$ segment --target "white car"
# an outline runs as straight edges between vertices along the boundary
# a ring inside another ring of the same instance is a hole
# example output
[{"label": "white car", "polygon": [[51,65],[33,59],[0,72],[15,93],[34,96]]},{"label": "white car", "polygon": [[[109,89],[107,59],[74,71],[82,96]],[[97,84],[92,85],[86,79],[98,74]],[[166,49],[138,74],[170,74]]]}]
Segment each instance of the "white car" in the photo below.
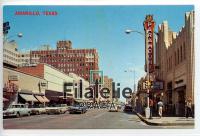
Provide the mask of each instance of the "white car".
[{"label": "white car", "polygon": [[3,112],[3,117],[9,117],[13,116],[17,117],[24,116],[25,115],[30,116],[31,112],[31,110],[24,104],[12,104],[14,105],[10,105],[8,109],[4,111]]},{"label": "white car", "polygon": [[46,112],[46,107],[41,107],[38,106],[30,108],[31,112],[31,114],[39,115],[40,114],[45,114]]},{"label": "white car", "polygon": [[51,105],[51,107],[46,107],[46,113],[49,114],[63,114],[67,112],[68,108],[66,104],[59,104],[55,105]]}]

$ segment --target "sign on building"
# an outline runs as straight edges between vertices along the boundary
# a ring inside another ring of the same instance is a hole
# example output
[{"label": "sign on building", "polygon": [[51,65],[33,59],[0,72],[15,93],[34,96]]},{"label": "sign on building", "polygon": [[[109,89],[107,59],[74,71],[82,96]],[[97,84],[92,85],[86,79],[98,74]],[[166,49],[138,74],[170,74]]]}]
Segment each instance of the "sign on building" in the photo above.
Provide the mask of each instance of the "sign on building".
[{"label": "sign on building", "polygon": [[9,75],[8,78],[9,81],[18,81],[19,80],[19,76],[17,75]]},{"label": "sign on building", "polygon": [[149,74],[150,73],[154,72],[154,31],[155,23],[153,19],[153,16],[151,15],[147,15],[143,24],[144,25],[145,35],[145,70],[147,73],[147,70],[149,70]]}]

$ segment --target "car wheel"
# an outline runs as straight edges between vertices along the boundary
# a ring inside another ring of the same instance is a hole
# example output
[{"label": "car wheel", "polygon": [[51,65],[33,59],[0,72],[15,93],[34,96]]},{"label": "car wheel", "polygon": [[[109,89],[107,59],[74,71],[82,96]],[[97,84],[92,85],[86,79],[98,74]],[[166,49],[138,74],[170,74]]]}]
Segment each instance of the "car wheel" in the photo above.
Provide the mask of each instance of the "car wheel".
[{"label": "car wheel", "polygon": [[30,112],[29,111],[27,115],[30,116]]},{"label": "car wheel", "polygon": [[18,114],[17,112],[16,117],[19,118],[20,116],[19,112]]}]

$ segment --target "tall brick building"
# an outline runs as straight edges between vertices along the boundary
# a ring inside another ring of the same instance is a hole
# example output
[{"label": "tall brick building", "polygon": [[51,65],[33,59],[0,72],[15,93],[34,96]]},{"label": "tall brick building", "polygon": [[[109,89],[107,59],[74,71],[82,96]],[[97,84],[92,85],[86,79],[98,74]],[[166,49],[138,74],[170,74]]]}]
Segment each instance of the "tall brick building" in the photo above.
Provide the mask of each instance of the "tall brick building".
[{"label": "tall brick building", "polygon": [[89,81],[89,74],[90,70],[97,70],[99,69],[98,64],[98,53],[96,49],[73,49],[72,46],[72,42],[70,41],[58,41],[57,44],[57,49],[53,50],[51,49],[45,50],[41,50],[31,51],[30,54],[30,60],[31,64],[46,63],[54,67],[67,74],[70,73],[74,73],[80,76]]}]

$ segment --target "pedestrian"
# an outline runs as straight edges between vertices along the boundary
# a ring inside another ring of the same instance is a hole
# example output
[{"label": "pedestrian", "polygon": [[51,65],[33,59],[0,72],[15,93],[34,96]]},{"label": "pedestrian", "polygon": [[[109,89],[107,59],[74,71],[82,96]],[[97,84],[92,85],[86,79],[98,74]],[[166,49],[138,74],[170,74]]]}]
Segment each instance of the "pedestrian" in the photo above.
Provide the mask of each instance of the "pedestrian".
[{"label": "pedestrian", "polygon": [[157,103],[158,107],[158,114],[160,118],[162,117],[162,113],[163,107],[164,106],[162,100],[159,100],[158,105]]},{"label": "pedestrian", "polygon": [[152,119],[152,118],[153,114],[152,116],[153,112],[153,100],[151,99],[149,100],[150,112],[150,119]]},{"label": "pedestrian", "polygon": [[187,98],[189,99],[186,101],[186,118],[191,117],[189,116],[193,117],[192,112],[192,102],[191,98]]}]

